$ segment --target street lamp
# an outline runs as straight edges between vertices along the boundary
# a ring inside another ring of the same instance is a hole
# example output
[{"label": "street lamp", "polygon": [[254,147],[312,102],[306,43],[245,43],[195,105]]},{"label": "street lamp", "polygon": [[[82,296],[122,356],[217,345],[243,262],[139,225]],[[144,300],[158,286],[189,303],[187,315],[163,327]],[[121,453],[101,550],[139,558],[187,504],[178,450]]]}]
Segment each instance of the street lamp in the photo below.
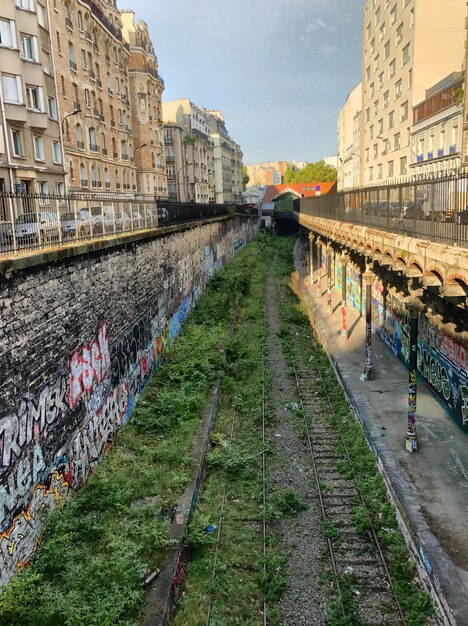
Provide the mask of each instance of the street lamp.
[{"label": "street lamp", "polygon": [[61,123],[62,135],[64,135],[64,123],[66,119],[72,116],[80,114],[82,111],[81,107],[78,106],[73,112],[67,115],[62,119]]},{"label": "street lamp", "polygon": [[[176,180],[178,199],[180,203],[180,197],[178,180],[178,176],[181,171],[195,164],[192,162],[182,166],[177,170],[175,178]],[[187,192],[186,185],[186,179],[184,176],[184,188],[185,192]]]}]

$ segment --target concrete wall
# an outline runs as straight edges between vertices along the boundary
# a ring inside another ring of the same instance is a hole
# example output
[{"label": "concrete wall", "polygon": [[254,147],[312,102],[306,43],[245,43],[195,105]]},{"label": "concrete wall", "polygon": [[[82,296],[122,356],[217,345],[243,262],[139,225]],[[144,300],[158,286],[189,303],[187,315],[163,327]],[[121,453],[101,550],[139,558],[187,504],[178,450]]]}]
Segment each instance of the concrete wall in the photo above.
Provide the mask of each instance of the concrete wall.
[{"label": "concrete wall", "polygon": [[116,433],[130,418],[132,409],[179,332],[182,323],[202,292],[207,282],[254,234],[255,222],[236,218],[203,225],[184,231],[73,257],[12,272],[9,278],[0,278],[0,588],[7,582],[16,569],[28,561],[40,539],[47,517],[60,500],[83,484],[113,440]]}]

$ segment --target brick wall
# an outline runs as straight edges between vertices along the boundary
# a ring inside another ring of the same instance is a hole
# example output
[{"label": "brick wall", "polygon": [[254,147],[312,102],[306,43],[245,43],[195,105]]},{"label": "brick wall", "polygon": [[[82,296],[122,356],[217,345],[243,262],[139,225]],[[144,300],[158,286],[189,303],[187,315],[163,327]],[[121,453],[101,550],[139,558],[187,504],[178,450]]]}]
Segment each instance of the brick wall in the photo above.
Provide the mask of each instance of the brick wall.
[{"label": "brick wall", "polygon": [[81,486],[118,431],[130,417],[130,412],[176,336],[188,312],[194,305],[210,277],[252,237],[255,222],[237,218],[208,224],[173,234],[83,255],[13,273],[10,278],[0,279],[0,587],[6,583],[17,568],[31,557],[51,510],[68,492]]}]

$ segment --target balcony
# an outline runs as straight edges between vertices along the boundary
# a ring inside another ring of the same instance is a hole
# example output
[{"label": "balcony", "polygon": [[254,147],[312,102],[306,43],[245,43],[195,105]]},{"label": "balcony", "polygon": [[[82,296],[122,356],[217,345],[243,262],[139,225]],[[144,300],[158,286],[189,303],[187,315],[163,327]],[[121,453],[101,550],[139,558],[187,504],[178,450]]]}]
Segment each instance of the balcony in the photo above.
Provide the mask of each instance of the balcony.
[{"label": "balcony", "polygon": [[82,141],[77,141],[77,148],[81,150],[84,150],[84,142]]},{"label": "balcony", "polygon": [[108,94],[112,96],[113,94],[114,93],[112,88],[110,87],[108,87]]},{"label": "balcony", "polygon": [[92,41],[92,37],[90,32],[89,31],[85,31],[85,36],[86,40],[90,41],[91,43]]},{"label": "balcony", "polygon": [[87,179],[81,179],[81,187],[88,187],[88,183]]},{"label": "balcony", "polygon": [[93,49],[95,53],[99,54],[99,48],[96,43],[93,43]]},{"label": "balcony", "polygon": [[99,88],[102,89],[102,81],[98,78],[97,80],[96,78],[96,83]]},{"label": "balcony", "polygon": [[75,62],[71,60],[70,59],[69,63],[72,70],[77,71],[77,66],[76,62]]},{"label": "balcony", "polygon": [[90,8],[92,13],[101,23],[118,41],[122,42],[122,33],[120,29],[111,24],[102,11],[94,2],[93,0],[83,0]]},{"label": "balcony", "polygon": [[107,53],[105,56],[105,59],[106,63],[110,64],[110,57]]},{"label": "balcony", "polygon": [[91,109],[91,114],[96,117],[100,118],[100,111],[97,109],[93,107]]},{"label": "balcony", "polygon": [[98,181],[94,180],[92,180],[92,187],[94,188],[98,187]]},{"label": "balcony", "polygon": [[99,150],[99,148],[97,144],[94,144],[90,143],[90,151],[94,152],[98,152]]},{"label": "balcony", "polygon": [[66,27],[73,31],[74,28],[73,25],[72,21],[68,18],[65,18],[65,21]]},{"label": "balcony", "polygon": [[95,72],[93,70],[89,69],[89,76],[91,80],[95,80],[96,76]]},{"label": "balcony", "polygon": [[106,189],[109,189],[111,186],[110,182],[108,181],[106,181],[105,184]]},{"label": "balcony", "polygon": [[128,159],[128,154],[126,153],[122,153],[121,155],[121,159],[125,161],[129,160]]},{"label": "balcony", "polygon": [[103,148],[102,147],[101,152],[103,156],[107,156],[108,152],[107,148]]},{"label": "balcony", "polygon": [[113,158],[116,159],[118,158],[118,154],[117,152],[113,152]]}]

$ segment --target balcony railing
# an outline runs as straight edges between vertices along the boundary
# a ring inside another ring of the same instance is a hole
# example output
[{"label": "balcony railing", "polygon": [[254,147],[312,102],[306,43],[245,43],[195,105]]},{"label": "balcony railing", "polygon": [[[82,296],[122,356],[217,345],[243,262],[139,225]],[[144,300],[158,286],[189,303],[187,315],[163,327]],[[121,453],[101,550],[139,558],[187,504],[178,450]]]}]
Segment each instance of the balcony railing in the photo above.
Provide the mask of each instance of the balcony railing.
[{"label": "balcony railing", "polygon": [[69,62],[71,69],[75,70],[76,72],[77,70],[77,66],[76,62],[75,62],[71,60]]},{"label": "balcony railing", "polygon": [[444,150],[443,148],[439,148],[438,151],[438,157],[443,157],[444,155]]},{"label": "balcony railing", "polygon": [[83,0],[90,8],[92,13],[101,23],[118,41],[122,42],[122,33],[120,29],[111,24],[109,20],[105,16],[101,9],[95,4],[93,0]]},{"label": "balcony railing", "polygon": [[468,174],[458,173],[453,175],[447,174],[425,179],[421,176],[414,177],[398,184],[352,190],[345,192],[298,200],[295,208],[300,214],[368,226],[425,240],[468,246]]},{"label": "balcony railing", "polygon": [[72,21],[68,18],[66,16],[65,21],[65,23],[67,27],[71,30],[73,30],[73,25]]},{"label": "balcony railing", "polygon": [[449,150],[449,154],[456,154],[457,150],[457,146],[455,145],[450,145]]},{"label": "balcony railing", "polygon": [[430,160],[434,158],[434,155],[433,151],[431,151],[427,153],[427,159]]},{"label": "balcony railing", "polygon": [[99,150],[99,148],[97,144],[90,143],[90,151],[94,152],[98,152]]}]

